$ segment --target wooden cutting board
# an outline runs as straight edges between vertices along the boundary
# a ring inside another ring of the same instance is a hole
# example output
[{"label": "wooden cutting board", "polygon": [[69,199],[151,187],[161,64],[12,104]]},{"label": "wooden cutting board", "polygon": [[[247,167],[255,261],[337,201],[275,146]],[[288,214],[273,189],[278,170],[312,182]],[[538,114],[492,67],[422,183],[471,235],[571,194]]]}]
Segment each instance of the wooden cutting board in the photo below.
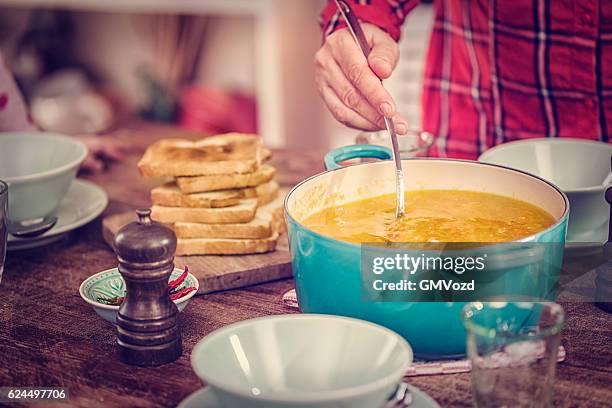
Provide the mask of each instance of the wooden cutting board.
[{"label": "wooden cutting board", "polygon": [[[277,245],[276,251],[264,254],[221,256],[208,255],[204,256],[176,256],[174,262],[176,266],[182,268],[187,264],[191,273],[198,278],[200,285],[199,293],[207,293],[238,288],[251,285],[285,278],[292,277],[291,262],[286,233],[282,234]],[[131,211],[105,217],[103,221],[103,236],[107,244],[112,245],[115,235],[122,226],[136,220],[135,211]]]}]

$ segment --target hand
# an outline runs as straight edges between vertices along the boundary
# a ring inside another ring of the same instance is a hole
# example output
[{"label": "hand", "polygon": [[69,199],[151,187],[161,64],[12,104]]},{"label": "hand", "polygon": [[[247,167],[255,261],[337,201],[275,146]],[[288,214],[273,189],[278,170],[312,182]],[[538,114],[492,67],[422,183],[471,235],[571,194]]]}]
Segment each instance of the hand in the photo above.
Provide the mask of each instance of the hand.
[{"label": "hand", "polygon": [[82,142],[87,146],[88,150],[87,156],[81,165],[81,169],[90,172],[99,172],[104,170],[106,165],[110,161],[118,161],[122,159],[125,148],[124,146],[115,140],[106,139],[102,136],[77,136],[76,138]]},{"label": "hand", "polygon": [[380,81],[389,77],[393,71],[399,59],[399,51],[396,42],[384,31],[373,25],[365,23],[362,27],[371,47],[371,51],[367,60],[347,28],[339,30],[328,36],[325,42],[315,55],[315,78],[319,92],[331,113],[339,122],[354,128],[372,131],[385,129],[383,115],[392,118],[398,134],[405,134],[408,128],[407,121],[398,114],[393,100]]}]

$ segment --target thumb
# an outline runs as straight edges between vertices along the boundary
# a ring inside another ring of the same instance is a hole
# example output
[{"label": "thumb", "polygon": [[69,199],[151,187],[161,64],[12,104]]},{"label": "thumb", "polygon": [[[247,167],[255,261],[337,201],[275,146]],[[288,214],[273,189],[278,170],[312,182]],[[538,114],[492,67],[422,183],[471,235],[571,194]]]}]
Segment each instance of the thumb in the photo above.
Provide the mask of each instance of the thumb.
[{"label": "thumb", "polygon": [[399,52],[397,43],[385,32],[379,29],[377,29],[372,31],[371,44],[372,48],[368,58],[368,63],[373,72],[380,78],[384,79],[388,78],[396,67],[399,57]]}]

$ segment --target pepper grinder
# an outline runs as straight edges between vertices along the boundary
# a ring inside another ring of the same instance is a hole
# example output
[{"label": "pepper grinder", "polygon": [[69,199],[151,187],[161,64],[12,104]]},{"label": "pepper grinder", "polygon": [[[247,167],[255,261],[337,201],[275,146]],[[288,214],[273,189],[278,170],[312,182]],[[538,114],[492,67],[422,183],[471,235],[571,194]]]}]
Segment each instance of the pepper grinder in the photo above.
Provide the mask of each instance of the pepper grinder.
[{"label": "pepper grinder", "polygon": [[117,341],[119,358],[125,363],[142,366],[153,366],[175,361],[182,353],[182,345],[178,319],[178,310],[168,293],[168,280],[174,268],[173,260],[177,242],[175,233],[169,228],[160,223],[150,220],[151,209],[137,209],[138,221],[130,223],[119,230],[114,240],[114,247],[119,263],[119,270],[126,283],[126,296],[120,307],[117,318]]}]

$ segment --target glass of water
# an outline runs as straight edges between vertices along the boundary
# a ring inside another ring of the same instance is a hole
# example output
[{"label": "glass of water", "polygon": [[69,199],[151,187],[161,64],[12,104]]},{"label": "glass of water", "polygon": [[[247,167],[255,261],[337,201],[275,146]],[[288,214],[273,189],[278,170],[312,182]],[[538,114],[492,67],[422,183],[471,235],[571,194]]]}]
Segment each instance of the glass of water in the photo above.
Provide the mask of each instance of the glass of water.
[{"label": "glass of water", "polygon": [[1,283],[4,266],[6,252],[8,229],[8,185],[0,179],[0,283]]},{"label": "glass of water", "polygon": [[467,333],[467,352],[472,364],[471,382],[475,407],[550,407],[552,403],[552,386],[554,381],[561,330],[565,322],[565,315],[561,306],[552,302],[473,302],[466,305],[462,312],[462,317]]}]

